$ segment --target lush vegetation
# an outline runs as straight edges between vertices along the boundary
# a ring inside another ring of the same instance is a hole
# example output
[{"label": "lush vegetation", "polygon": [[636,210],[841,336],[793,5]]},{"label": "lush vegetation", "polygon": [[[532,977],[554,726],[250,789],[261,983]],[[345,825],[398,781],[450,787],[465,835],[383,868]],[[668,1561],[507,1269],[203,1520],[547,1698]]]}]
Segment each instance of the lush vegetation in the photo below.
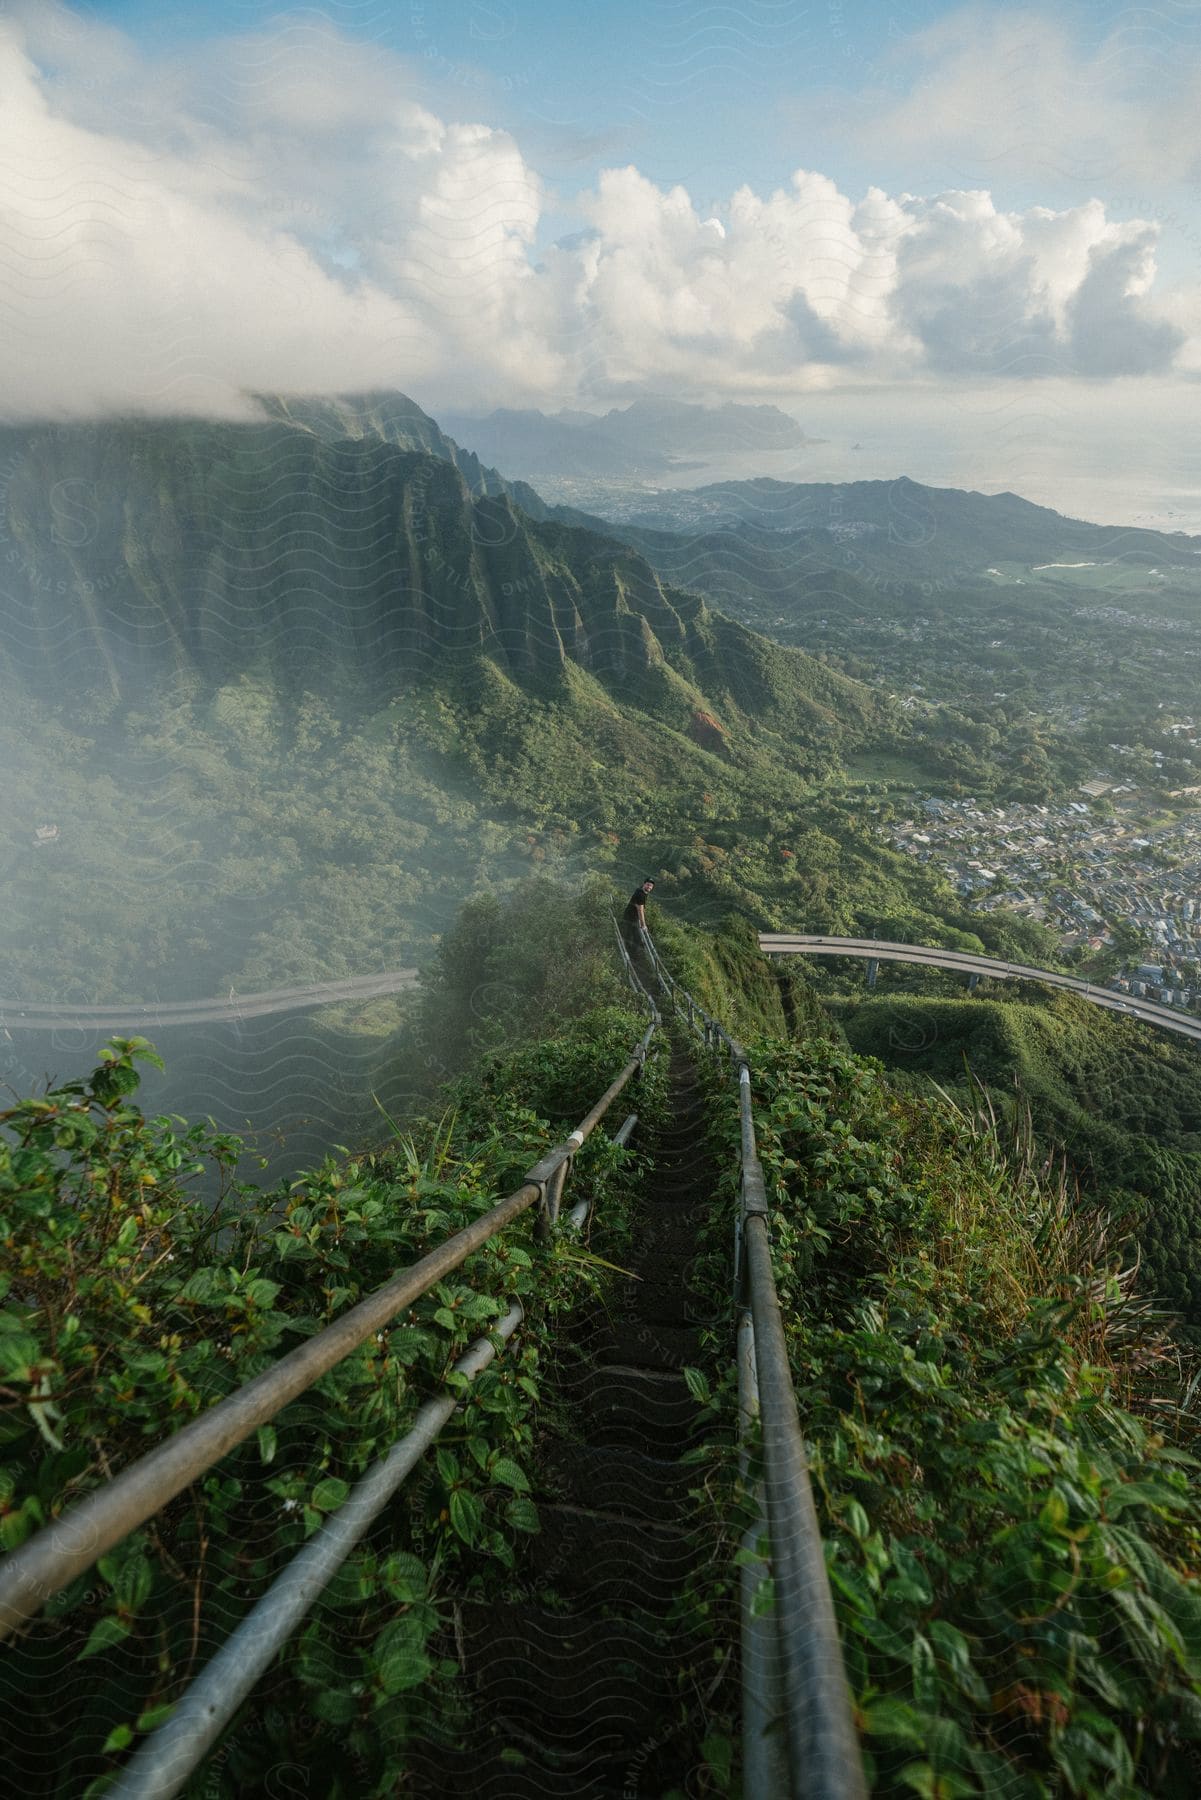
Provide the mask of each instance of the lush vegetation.
[{"label": "lush vegetation", "polygon": [[[297,701],[247,676],[213,693],[179,691],[88,723],[17,696],[0,725],[8,772],[8,827],[0,843],[0,883],[10,924],[0,982],[5,997],[88,1001],[205,997],[409,965],[424,959],[461,900],[540,872],[613,872],[628,886],[651,871],[670,910],[709,925],[735,909],[763,927],[862,932],[1045,958],[1045,934],[1022,920],[970,915],[937,874],[882,846],[861,809],[824,795],[780,741],[745,728],[718,755],[640,709],[605,696],[587,675],[570,675],[558,697],[531,698],[491,664],[369,709],[308,694]],[[56,840],[37,844],[34,830],[46,820],[59,826]]]},{"label": "lush vegetation", "polygon": [[[1011,1129],[986,1106],[970,1111],[896,1094],[877,1066],[822,1038],[791,1045],[774,1038],[753,1046],[757,1132],[773,1202],[774,1257],[848,1669],[875,1794],[904,1796],[1184,1795],[1193,1792],[1201,1719],[1201,1510],[1195,1476],[1195,1430],[1178,1361],[1133,1289],[1127,1250],[1059,1164],[1046,1163],[1026,1126]],[[717,1085],[727,1158],[737,1137],[737,1113],[725,1079]],[[710,1269],[722,1279],[727,1220],[716,1224]]]},{"label": "lush vegetation", "polygon": [[[1201,1711],[1196,1505],[1181,1373],[1132,1289],[1118,1230],[1136,1231],[1146,1296],[1162,1296],[1201,1332],[1201,1122],[1196,1051],[1056,995],[965,1001],[935,976],[923,994],[888,976],[873,997],[764,963],[753,940],[763,925],[906,938],[1048,963],[1055,945],[1038,925],[967,911],[934,872],[878,842],[896,791],[917,785],[1035,800],[1082,776],[1114,735],[1148,784],[1184,782],[1183,754],[1155,763],[1159,707],[1194,704],[1196,580],[1191,546],[1129,539],[1101,601],[1070,574],[1023,575],[1001,552],[1021,533],[1027,558],[1097,548],[1018,502],[982,511],[911,488],[861,496],[866,534],[757,515],[757,491],[726,533],[620,543],[499,480],[410,407],[375,397],[357,408],[277,405],[263,427],[124,424],[6,438],[3,689],[5,996],[93,1002],[237,992],[424,962],[422,996],[311,1029],[331,1068],[356,1023],[374,1040],[372,1084],[401,1123],[387,1135],[348,1091],[343,1150],[269,1192],[239,1182],[230,1137],[137,1108],[138,1042],[118,1041],[96,1071],[7,1108],[0,1162],[0,1539],[7,1547],[496,1198],[595,1099],[642,1029],[642,1015],[613,975],[608,912],[646,872],[657,878],[652,924],[683,979],[755,1051],[763,1153],[779,1204],[776,1249],[857,1701],[882,1794],[1184,1794]],[[214,1780],[229,1793],[296,1749],[329,1794],[387,1792],[399,1745],[454,1700],[448,1585],[494,1592],[536,1521],[528,1491],[547,1324],[602,1273],[570,1244],[542,1248],[519,1226],[52,1603],[16,1654],[0,1659],[18,1783],[63,1794],[106,1774],[411,1413],[460,1346],[520,1293],[530,1324],[473,1393],[410,1504],[371,1535],[238,1723]],[[607,1246],[620,1252],[637,1162],[596,1138],[574,1176],[606,1200]],[[711,1250],[715,1294],[728,1279],[726,1215]],[[1150,553],[1169,571],[1153,592],[1135,564]],[[53,510],[66,493],[84,505],[77,531]],[[673,581],[717,595],[739,624]],[[720,1528],[737,1531],[729,1485]]]},{"label": "lush vegetation", "polygon": [[[1186,1373],[1133,1280],[1128,1247],[1060,1161],[1046,1157],[1023,1110],[995,1112],[971,1083],[931,1098],[846,1047],[884,997],[830,1019],[800,974],[766,965],[738,917],[710,935],[651,906],[660,944],[699,999],[751,1043],[760,1145],[773,1202],[777,1270],[856,1706],[877,1794],[1008,1796],[1185,1794],[1201,1725],[1201,1534]],[[7,1547],[490,1204],[585,1110],[627,1055],[645,1020],[618,978],[605,883],[573,896],[538,878],[504,901],[477,899],[444,937],[412,1031],[415,1088],[449,1076],[425,1122],[387,1130],[267,1194],[229,1178],[235,1144],[136,1107],[138,1042],[117,1043],[93,1077],[9,1108],[0,1155],[0,1234],[16,1256],[0,1310],[0,1535]],[[539,1436],[551,1426],[542,1383],[556,1319],[621,1261],[640,1160],[593,1136],[572,1179],[604,1202],[592,1249],[538,1243],[524,1223],[483,1252],[57,1598],[1,1664],[5,1703],[25,1722],[9,1754],[29,1791],[102,1793],[115,1768],[284,1563],[407,1423],[457,1351],[520,1295],[528,1324],[479,1383],[407,1495],[361,1546],[236,1722],[203,1792],[253,1791],[273,1762],[299,1759],[330,1794],[387,1793],[406,1745],[452,1729],[461,1702],[452,1597],[504,1597],[524,1535],[538,1530],[529,1488]],[[696,1472],[712,1539],[731,1553],[709,1561],[682,1602],[692,1620],[723,1615],[743,1513],[730,1451],[713,1448]],[[728,1176],[697,1265],[716,1298],[727,1294],[737,1115],[726,1070],[713,1077],[714,1152]],[[688,1382],[728,1425],[729,1355],[718,1331]],[[736,1785],[737,1719],[715,1716],[706,1737],[707,1781]],[[1064,1078],[1051,1015],[1017,1004],[1050,1080]],[[647,1072],[638,1110],[653,1123],[663,1107],[663,1064]],[[203,1161],[226,1173],[221,1199],[199,1203],[192,1178]],[[1003,1079],[1014,1046],[969,1046],[980,1068]]]},{"label": "lush vegetation", "polygon": [[1064,1147],[1086,1191],[1135,1230],[1144,1260],[1143,1286],[1180,1315],[1182,1335],[1201,1340],[1201,1253],[1197,1241],[1197,1213],[1201,1184],[1201,1054],[1185,1040],[1147,1029],[1069,995],[1030,988],[1015,998],[1007,985],[1002,999],[943,998],[899,992],[840,1000],[831,1007],[853,1049],[881,1058],[899,1080],[929,1092],[931,1082],[960,1096],[973,1078],[987,1083],[1003,1105],[1028,1107],[1042,1143]]},{"label": "lush vegetation", "polygon": [[[0,1665],[10,1778],[26,1793],[101,1794],[128,1748],[163,1718],[186,1681],[366,1468],[398,1438],[457,1353],[519,1297],[527,1315],[517,1339],[475,1383],[420,1475],[353,1554],[238,1720],[202,1780],[205,1796],[259,1790],[273,1764],[302,1760],[315,1790],[335,1796],[392,1793],[403,1749],[453,1702],[458,1665],[446,1593],[489,1592],[505,1580],[523,1535],[539,1529],[529,1481],[549,1323],[608,1277],[603,1253],[620,1249],[640,1158],[595,1132],[577,1159],[569,1195],[603,1202],[590,1253],[567,1237],[538,1244],[528,1215],[318,1383],[164,1511],[54,1598]],[[146,1119],[136,1104],[137,1062],[154,1056],[141,1040],[116,1041],[91,1078],[15,1104],[0,1116],[0,1238],[9,1250],[0,1298],[0,1540],[9,1550],[143,1450],[247,1379],[502,1197],[603,1091],[643,1030],[646,1018],[594,958],[580,967],[551,1036],[490,1055],[470,1079],[443,1091],[441,1115],[388,1134],[357,1154],[332,1156],[288,1186],[265,1194],[229,1177],[237,1143],[171,1118]],[[473,1013],[491,1039],[490,1008],[461,949],[479,928],[478,915],[449,937],[441,999]],[[196,1200],[191,1182],[206,1161],[227,1177],[216,1205]],[[662,1066],[643,1075],[639,1110],[653,1121],[662,1102]],[[557,922],[569,937],[573,906],[561,900]]]}]

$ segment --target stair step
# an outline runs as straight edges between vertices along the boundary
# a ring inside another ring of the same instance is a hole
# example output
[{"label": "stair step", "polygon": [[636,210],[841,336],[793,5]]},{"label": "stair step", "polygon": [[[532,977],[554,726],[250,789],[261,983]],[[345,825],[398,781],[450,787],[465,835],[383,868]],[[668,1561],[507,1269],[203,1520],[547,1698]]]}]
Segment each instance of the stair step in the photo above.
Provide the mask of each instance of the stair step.
[{"label": "stair step", "polygon": [[465,1672],[475,1711],[493,1720],[503,1736],[516,1733],[544,1744],[563,1762],[583,1771],[632,1755],[664,1729],[678,1687],[678,1675],[698,1646],[686,1644],[682,1634],[638,1612],[609,1617],[560,1613],[529,1603],[500,1607],[471,1602],[462,1609]]},{"label": "stair step", "polygon": [[[412,1793],[422,1800],[631,1800],[632,1795],[649,1800],[671,1788],[683,1788],[674,1775],[680,1766],[675,1741],[687,1728],[652,1740],[652,1750],[642,1746],[589,1768],[562,1761],[552,1748],[518,1729],[492,1725],[481,1719],[468,1726],[465,1742],[440,1746],[413,1745],[407,1774],[413,1781]],[[657,1775],[649,1758],[662,1762],[666,1754],[667,1768]]]},{"label": "stair step", "polygon": [[594,1507],[619,1514],[654,1520],[669,1518],[688,1504],[688,1492],[696,1481],[696,1472],[671,1460],[627,1449],[618,1451],[587,1445],[549,1445],[542,1463],[546,1483],[559,1490],[569,1502]]},{"label": "stair step", "polygon": [[563,1503],[551,1504],[539,1504],[541,1530],[529,1547],[528,1564],[535,1579],[560,1594],[585,1597],[589,1610],[618,1605],[652,1618],[666,1616],[688,1580],[697,1556],[688,1533],[679,1525]]},{"label": "stair step", "polygon": [[579,1409],[588,1441],[600,1447],[627,1445],[664,1457],[677,1457],[705,1439],[706,1422],[679,1373],[614,1364],[603,1364],[564,1370],[562,1384],[563,1395]]},{"label": "stair step", "polygon": [[699,1331],[696,1326],[677,1326],[626,1314],[610,1317],[599,1309],[590,1318],[582,1321],[575,1340],[587,1354],[602,1363],[624,1363],[632,1366],[677,1371],[696,1363],[700,1354]]},{"label": "stair step", "polygon": [[519,1596],[497,1605],[464,1598],[456,1608],[455,1643],[463,1661],[463,1714],[438,1729],[438,1741],[415,1746],[407,1773],[418,1800],[652,1800],[670,1791],[705,1792],[696,1718],[683,1718],[681,1697],[713,1682],[715,1650],[737,1640],[737,1619],[675,1621],[676,1597],[690,1584],[698,1559],[692,1493],[701,1471],[678,1460],[712,1431],[712,1417],[692,1400],[681,1372],[700,1361],[700,1334],[713,1308],[689,1294],[699,1219],[712,1191],[697,1079],[679,1045],[672,1052],[673,1121],[650,1148],[656,1159],[630,1251],[617,1259],[639,1277],[619,1284],[613,1301],[573,1315],[561,1343],[555,1383],[580,1442],[547,1441],[540,1451],[537,1493],[541,1530],[522,1545]]},{"label": "stair step", "polygon": [[639,1319],[658,1325],[682,1328],[694,1327],[710,1323],[710,1317],[699,1301],[689,1294],[680,1280],[664,1279],[662,1271],[648,1269],[637,1287],[636,1302],[636,1315]]}]

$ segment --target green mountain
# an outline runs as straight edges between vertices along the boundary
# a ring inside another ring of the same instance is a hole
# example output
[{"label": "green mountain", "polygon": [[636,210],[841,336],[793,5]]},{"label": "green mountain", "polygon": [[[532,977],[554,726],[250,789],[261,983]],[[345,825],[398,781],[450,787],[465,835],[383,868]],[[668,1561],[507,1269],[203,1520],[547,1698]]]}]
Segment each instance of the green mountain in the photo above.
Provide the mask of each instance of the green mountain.
[{"label": "green mountain", "polygon": [[248,674],[290,686],[340,687],[381,696],[431,675],[443,680],[484,658],[509,677],[547,691],[563,685],[568,667],[684,731],[696,710],[732,709],[751,727],[787,733],[791,747],[855,743],[901,729],[880,698],[796,652],[781,650],[709,608],[697,596],[668,587],[638,554],[594,533],[528,516],[507,491],[474,493],[457,461],[399,447],[373,431],[335,437],[333,409],[309,408],[303,422],[259,426],[120,423],[107,428],[32,436],[14,457],[5,499],[12,560],[4,598],[4,643],[9,679],[48,699],[83,690],[128,702],[161,679],[194,676],[219,684]]},{"label": "green mountain", "polygon": [[485,465],[474,451],[463,448],[411,398],[393,390],[341,396],[288,396],[264,394],[254,398],[266,416],[327,441],[377,439],[400,448],[427,453],[454,464],[475,497],[506,494],[533,518],[542,519],[556,514],[527,482],[506,480],[496,469]]},{"label": "green mountain", "polygon": [[[632,522],[633,513],[607,527],[638,550],[666,581],[691,588],[758,631],[821,656],[841,671],[911,698],[910,707],[938,706],[935,734],[951,752],[939,773],[962,792],[1039,802],[1110,769],[1111,745],[1142,746],[1148,761],[1173,747],[1162,736],[1166,720],[1189,721],[1195,714],[1197,658],[1201,651],[1201,538],[1073,521],[1008,494],[988,496],[903,482],[800,487],[765,481],[657,496],[655,518],[675,522],[672,530]],[[1162,789],[1189,787],[1197,777],[1178,761]]]},{"label": "green mountain", "polygon": [[1122,526],[1103,526],[1072,519],[1008,492],[995,495],[932,487],[902,477],[890,481],[796,484],[765,478],[716,484],[681,493],[662,493],[611,528],[640,547],[657,566],[680,577],[676,563],[687,560],[690,540],[716,532],[733,538],[731,549],[769,569],[828,569],[895,583],[971,578],[1002,562],[1036,565],[1144,562],[1195,570],[1201,544],[1189,535]]},{"label": "green mountain", "polygon": [[[421,411],[383,402],[356,410],[357,435],[341,435],[339,402],[251,425],[129,421],[8,433],[4,444],[3,741],[10,823],[0,844],[0,882],[10,927],[2,992],[34,996],[73,983],[94,998],[225,992],[414,961],[464,896],[541,864],[659,874],[700,917],[740,906],[765,922],[857,925],[862,911],[927,937],[972,930],[936,877],[881,848],[824,797],[848,756],[928,754],[888,698],[740,625],[663,579],[630,547],[555,519],[533,520],[506,491],[477,493]],[[441,457],[389,441],[410,429],[441,445]]]}]

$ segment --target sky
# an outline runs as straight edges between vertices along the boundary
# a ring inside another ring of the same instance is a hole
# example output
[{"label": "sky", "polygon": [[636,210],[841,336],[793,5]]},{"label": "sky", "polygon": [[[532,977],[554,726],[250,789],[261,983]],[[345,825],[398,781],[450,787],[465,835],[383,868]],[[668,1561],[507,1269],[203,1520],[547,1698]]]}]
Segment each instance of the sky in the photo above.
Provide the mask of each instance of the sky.
[{"label": "sky", "polygon": [[1161,0],[1155,8],[764,0],[345,0],[287,10],[247,0],[104,0],[68,8],[52,0],[0,0],[0,406],[10,418],[89,418],[114,411],[248,417],[254,393],[401,389],[431,411],[486,412],[497,406],[606,409],[647,393],[782,406],[816,439],[789,474],[811,480],[896,476],[1021,494],[1083,517],[1201,527],[1201,446],[1195,424],[1201,357],[1201,0]]}]

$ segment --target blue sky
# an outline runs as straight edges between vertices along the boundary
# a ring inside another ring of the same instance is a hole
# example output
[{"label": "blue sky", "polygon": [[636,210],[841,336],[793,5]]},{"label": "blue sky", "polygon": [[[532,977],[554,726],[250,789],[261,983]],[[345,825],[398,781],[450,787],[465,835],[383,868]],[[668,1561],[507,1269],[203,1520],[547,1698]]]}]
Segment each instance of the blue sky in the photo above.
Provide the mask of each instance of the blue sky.
[{"label": "blue sky", "polygon": [[[783,184],[797,165],[819,168],[849,188],[927,186],[957,172],[936,156],[857,148],[855,121],[881,97],[911,91],[924,65],[914,46],[929,28],[964,9],[928,0],[737,0],[359,0],[290,9],[258,0],[99,0],[82,11],[120,26],[149,50],[165,53],[214,37],[271,31],[282,20],[327,21],[348,36],[407,58],[443,112],[512,129],[540,173],[566,195],[608,163],[631,161],[660,185],[684,184],[701,201],[744,182],[763,192]],[[1127,57],[1132,81],[1154,86],[1182,40],[1198,34],[1184,7],[1142,8],[1057,2],[1046,11],[1067,28],[1082,57],[1111,41]],[[1035,179],[1014,168],[1001,170],[1006,197],[1014,204],[1069,203],[1081,197],[1079,179]],[[997,5],[985,10],[1013,15],[1025,9]]]},{"label": "blue sky", "polygon": [[[0,342],[0,392],[10,413],[55,413],[127,408],[240,415],[251,392],[400,387],[434,411],[523,406],[607,408],[648,392],[783,406],[824,439],[827,476],[861,469],[1020,491],[1093,517],[1201,502],[1201,450],[1192,421],[1201,362],[1201,4],[1157,6],[779,0],[355,0],[287,10],[249,0],[184,5],[178,0],[9,0],[0,10],[0,162],[30,174],[0,193],[0,261],[31,272],[28,318]],[[1125,486],[1124,512],[1087,496]]]}]

